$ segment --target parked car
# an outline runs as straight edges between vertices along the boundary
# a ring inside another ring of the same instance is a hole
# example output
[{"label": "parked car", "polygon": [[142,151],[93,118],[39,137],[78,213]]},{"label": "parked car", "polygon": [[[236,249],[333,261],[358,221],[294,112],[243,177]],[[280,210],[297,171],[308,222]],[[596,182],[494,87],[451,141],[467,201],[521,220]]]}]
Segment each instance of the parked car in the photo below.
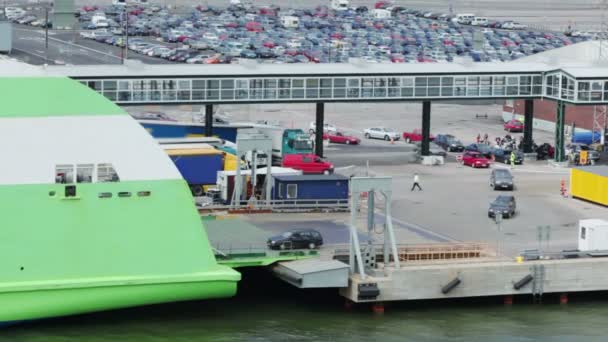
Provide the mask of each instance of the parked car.
[{"label": "parked car", "polygon": [[466,145],[465,151],[470,152],[477,152],[481,154],[487,158],[491,158],[492,156],[492,148],[487,144],[478,143],[474,143],[467,146]]},{"label": "parked car", "polygon": [[462,159],[462,164],[466,166],[470,166],[474,168],[488,168],[490,164],[491,160],[486,157],[480,153],[472,151],[468,151],[463,154]]},{"label": "parked car", "polygon": [[501,214],[503,218],[509,218],[514,216],[516,212],[516,203],[514,195],[499,195],[494,201],[490,203],[490,206],[488,210],[488,217],[492,218],[496,216],[496,214]]},{"label": "parked car", "polygon": [[293,249],[314,249],[324,244],[322,236],[318,231],[311,229],[307,229],[305,230],[293,230],[285,232],[281,235],[273,236],[268,239],[267,244],[270,249],[278,249],[282,250]]},{"label": "parked car", "polygon": [[387,128],[380,127],[378,128],[369,128],[364,130],[364,134],[365,138],[370,139],[374,138],[377,139],[383,139],[387,141],[391,140],[399,140],[400,138],[400,134]]},{"label": "parked car", "polygon": [[304,174],[329,174],[333,173],[334,165],[313,154],[288,154],[283,157],[282,166],[299,170],[303,171]]},{"label": "parked car", "polygon": [[[495,148],[492,151],[494,161],[509,164],[511,163],[511,154],[512,150],[509,149]],[[524,156],[522,152],[516,149],[515,154],[515,165],[519,165],[523,164]]]},{"label": "parked car", "polygon": [[452,135],[446,134],[440,134],[435,137],[434,142],[445,150],[449,152],[463,152],[465,147],[461,142]]},{"label": "parked car", "polygon": [[[333,125],[328,123],[324,123],[323,131],[326,132],[331,132],[333,133],[337,132],[337,128]],[[309,128],[309,132],[310,134],[314,134],[316,130],[316,122],[314,121],[310,123]]]},{"label": "parked car", "polygon": [[512,190],[514,189],[514,184],[513,177],[511,173],[508,169],[504,169],[493,169],[491,173],[490,180],[490,186],[495,190],[503,189]]},{"label": "parked car", "polygon": [[524,123],[518,120],[510,120],[506,122],[505,122],[503,126],[504,130],[508,131],[509,132],[523,132],[524,128]]},{"label": "parked car", "polygon": [[[434,142],[430,142],[429,145],[429,151],[430,155],[446,157],[447,156],[447,152],[440,146]],[[417,146],[417,151],[420,155],[421,151],[421,141],[419,141],[414,144]]]},{"label": "parked car", "polygon": [[[403,135],[404,140],[408,143],[412,142],[421,141],[422,139],[422,133],[420,129],[415,129],[411,132],[404,132]],[[429,137],[431,141],[435,139],[434,138],[431,134]]]},{"label": "parked car", "polygon": [[330,140],[328,141],[332,143],[353,144],[358,144],[360,143],[360,139],[356,137],[352,136],[344,135],[344,134],[340,132],[330,133],[332,132],[328,132],[323,134],[323,139],[326,140],[324,139]]}]

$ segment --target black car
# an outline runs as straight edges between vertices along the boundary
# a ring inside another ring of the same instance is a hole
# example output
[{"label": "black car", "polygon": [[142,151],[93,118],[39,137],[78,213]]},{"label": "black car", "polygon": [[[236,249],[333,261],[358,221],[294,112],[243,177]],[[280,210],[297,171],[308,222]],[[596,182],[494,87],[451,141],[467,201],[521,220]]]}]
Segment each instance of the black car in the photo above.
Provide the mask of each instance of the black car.
[{"label": "black car", "polygon": [[321,235],[318,231],[310,229],[305,230],[296,230],[288,231],[280,235],[275,236],[268,238],[267,244],[270,249],[279,249],[283,250],[290,249],[315,249],[323,244],[323,239]]},{"label": "black car", "polygon": [[496,216],[499,212],[503,218],[509,218],[515,215],[516,211],[516,204],[514,196],[510,195],[499,195],[490,205],[488,212],[488,217],[492,218]]},{"label": "black car", "polygon": [[487,158],[491,159],[492,157],[492,148],[487,144],[478,143],[474,143],[469,145],[465,148],[465,151],[469,151],[478,152]]},{"label": "black car", "polygon": [[463,144],[457,139],[453,135],[447,134],[440,134],[435,137],[434,142],[445,150],[449,152],[463,152],[465,148]]},{"label": "black car", "polygon": [[[494,154],[494,159],[496,162],[500,162],[506,164],[510,164],[511,162],[511,154],[512,150],[509,149],[495,148],[492,150],[493,156]],[[520,151],[515,151],[515,164],[520,166],[523,162],[524,157],[522,152]]]}]

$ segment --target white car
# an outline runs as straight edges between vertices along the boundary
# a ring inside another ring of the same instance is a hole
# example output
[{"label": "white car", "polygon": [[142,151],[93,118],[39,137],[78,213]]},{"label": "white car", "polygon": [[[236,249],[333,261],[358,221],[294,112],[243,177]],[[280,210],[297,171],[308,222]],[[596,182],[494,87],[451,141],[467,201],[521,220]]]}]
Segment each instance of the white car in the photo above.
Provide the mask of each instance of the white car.
[{"label": "white car", "polygon": [[388,141],[392,139],[393,140],[398,140],[400,139],[400,135],[399,133],[386,128],[380,127],[376,128],[369,128],[364,130],[364,134],[365,138],[370,139],[374,138],[377,139],[382,139]]},{"label": "white car", "polygon": [[[324,123],[324,132],[329,132],[333,133],[337,132],[337,128],[333,125],[332,124]],[[312,123],[311,121],[309,128],[309,132],[310,134],[314,134],[316,131],[316,123],[314,120]]]},{"label": "white car", "polygon": [[506,22],[501,25],[501,28],[506,29],[512,29],[517,30],[526,29],[527,27],[527,25],[515,22]]}]

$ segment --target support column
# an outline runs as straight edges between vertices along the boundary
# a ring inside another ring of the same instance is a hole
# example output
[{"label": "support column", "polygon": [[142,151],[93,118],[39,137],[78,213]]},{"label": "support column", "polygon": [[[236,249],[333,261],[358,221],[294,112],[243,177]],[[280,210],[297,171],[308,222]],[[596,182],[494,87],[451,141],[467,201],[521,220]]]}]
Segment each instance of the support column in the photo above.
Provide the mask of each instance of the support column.
[{"label": "support column", "polygon": [[534,99],[526,99],[525,102],[524,118],[523,147],[523,153],[530,153],[534,152],[533,149],[533,121],[534,103]]},{"label": "support column", "polygon": [[315,125],[316,123],[315,138],[315,154],[320,157],[323,157],[323,150],[324,116],[324,103],[319,101],[316,105],[316,118]]},{"label": "support column", "polygon": [[564,132],[565,122],[565,103],[562,101],[557,101],[557,111],[555,123],[555,153],[554,160],[557,162],[561,162],[565,161],[565,136]]},{"label": "support column", "polygon": [[209,137],[213,136],[213,106],[212,104],[208,104],[206,105],[205,106],[205,136]]},{"label": "support column", "polygon": [[431,110],[431,101],[423,101],[422,106],[422,128],[421,155],[426,156],[430,155],[429,149],[430,141],[430,132]]}]

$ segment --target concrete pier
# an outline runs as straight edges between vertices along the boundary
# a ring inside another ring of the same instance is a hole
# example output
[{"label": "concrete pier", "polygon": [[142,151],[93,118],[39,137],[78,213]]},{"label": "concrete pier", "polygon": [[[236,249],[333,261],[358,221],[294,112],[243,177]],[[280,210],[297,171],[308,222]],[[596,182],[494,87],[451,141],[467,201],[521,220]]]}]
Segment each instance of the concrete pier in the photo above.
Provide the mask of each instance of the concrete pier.
[{"label": "concrete pier", "polygon": [[[560,303],[565,304],[568,300],[567,293],[608,290],[608,273],[603,271],[608,267],[608,258],[587,258],[528,261],[521,263],[503,260],[474,260],[447,262],[428,262],[408,263],[398,269],[387,267],[362,280],[356,273],[350,276],[349,287],[341,289],[341,295],[355,302],[378,302],[490,296],[504,296],[506,305],[512,304],[512,295],[530,294],[536,296],[551,293],[560,293]],[[360,284],[376,284],[380,294],[374,299],[359,294]]]}]

